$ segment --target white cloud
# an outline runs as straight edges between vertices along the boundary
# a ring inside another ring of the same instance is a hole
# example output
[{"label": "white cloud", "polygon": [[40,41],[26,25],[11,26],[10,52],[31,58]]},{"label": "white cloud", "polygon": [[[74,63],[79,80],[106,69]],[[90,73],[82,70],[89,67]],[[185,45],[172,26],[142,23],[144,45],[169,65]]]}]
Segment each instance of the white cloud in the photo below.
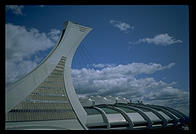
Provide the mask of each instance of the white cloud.
[{"label": "white cloud", "polygon": [[[170,64],[166,66],[162,66],[161,64],[151,63],[147,64],[141,63],[130,63],[132,64],[123,65],[109,66],[105,65],[104,63],[102,66],[106,66],[108,67],[103,68],[100,70],[88,69],[84,68],[80,70],[74,69],[72,73],[74,79],[77,79],[77,81],[81,81],[82,80],[86,82],[86,81],[101,80],[116,79],[120,78],[135,79],[135,76],[141,74],[151,74],[157,71],[163,70],[164,69],[168,69],[172,67],[171,64],[175,65],[174,64],[176,63],[170,63]],[[99,63],[98,65],[100,65]]]},{"label": "white cloud", "polygon": [[129,32],[129,29],[132,29],[133,31],[134,27],[135,26],[130,26],[130,25],[124,22],[114,20],[110,20],[110,22],[113,26],[118,28],[119,30],[124,32],[127,33]]},{"label": "white cloud", "polygon": [[93,64],[92,66],[96,68],[100,68],[109,67],[116,66],[113,64]]},{"label": "white cloud", "polygon": [[129,44],[138,44],[142,43],[153,44],[161,46],[167,46],[178,43],[182,43],[182,42],[181,40],[177,40],[171,36],[166,33],[165,34],[161,34],[157,35],[152,38],[144,38],[137,40],[139,41],[133,42],[129,42]]},{"label": "white cloud", "polygon": [[11,10],[14,14],[19,15],[23,15],[22,10],[24,7],[23,5],[19,6],[20,5],[7,5],[6,8],[7,10]]},{"label": "white cloud", "polygon": [[[150,74],[155,72],[161,70],[165,69],[170,68],[176,64],[174,63],[170,63],[170,64],[166,66],[162,66],[161,64],[153,63],[146,64],[144,63],[130,63],[132,64],[122,65],[121,64],[117,66],[108,67],[103,69],[104,72],[110,74],[112,72],[112,73],[116,73],[120,72],[124,74],[136,75],[139,74]],[[108,73],[109,71],[110,73]]]},{"label": "white cloud", "polygon": [[40,31],[34,28],[28,29],[23,26],[16,25],[10,24],[6,24],[6,83],[10,83],[15,81],[25,74],[29,72],[37,66],[40,62],[46,55],[40,54],[42,52],[47,51],[52,48],[55,44],[55,43],[51,38],[56,37],[51,34],[50,35],[52,36],[46,36],[49,34],[38,32]]},{"label": "white cloud", "polygon": [[[175,63],[171,63],[165,66],[155,63],[143,64],[145,63],[131,63],[132,64],[104,67],[104,63],[101,70],[89,69],[84,68],[79,70],[80,69],[72,69],[72,76],[75,88],[77,93],[81,96],[99,95],[104,96],[110,95],[115,96],[119,96],[126,97],[133,100],[143,100],[144,103],[159,104],[159,101],[161,105],[168,106],[176,105],[175,109],[183,109],[186,114],[189,110],[185,108],[189,107],[187,101],[188,97],[188,93],[180,89],[172,87],[177,83],[175,82],[167,83],[163,81],[158,81],[151,77],[147,77],[151,74],[165,69],[169,69],[175,65]],[[146,78],[137,79],[136,76],[142,74],[148,74]],[[175,101],[180,101],[181,105],[177,105]],[[166,101],[168,97],[170,101]],[[157,101],[154,103],[152,102]]]},{"label": "white cloud", "polygon": [[[144,64],[146,63],[133,63],[125,65],[101,64],[94,64],[93,66],[101,69],[99,70],[82,68],[84,69],[72,69],[72,76],[76,90],[79,96],[94,95],[98,94],[104,96],[109,95],[126,97],[133,100],[143,100],[144,103],[149,102],[147,103],[159,104],[167,106],[171,106],[174,105],[176,109],[180,109],[186,113],[188,112],[188,103],[189,93],[177,88],[172,87],[177,83],[175,82],[167,83],[163,81],[158,81],[151,77],[149,75],[159,71],[172,68],[175,64],[174,62],[164,66],[160,64],[154,63]],[[13,82],[36,67],[44,56],[38,54],[46,51],[54,46],[54,41],[59,34],[59,30],[52,30],[48,33],[42,33],[38,30],[34,28],[30,29],[24,28],[26,27],[10,24],[6,24],[6,83]],[[135,77],[141,74],[147,74],[147,78],[137,78]],[[32,57],[34,58],[32,61]]]},{"label": "white cloud", "polygon": [[184,91],[170,86],[169,85],[164,87],[158,92],[154,92],[150,94],[146,94],[143,98],[143,101],[144,99],[146,103],[156,104],[159,105],[168,106],[176,109],[186,114],[187,116],[189,113],[189,92]]},{"label": "white cloud", "polygon": [[50,38],[54,40],[56,42],[58,39],[61,33],[61,31],[57,29],[51,29],[51,30],[48,34],[49,37],[50,35]]},{"label": "white cloud", "polygon": [[[161,70],[167,69],[171,68],[171,64],[175,65],[172,63],[166,66],[162,66],[161,64],[151,63],[147,64],[141,63],[130,63],[132,64],[114,66],[110,67],[106,67],[100,70],[88,69],[84,68],[80,70],[74,69],[72,71],[72,76],[76,86],[78,86],[75,88],[82,88],[86,90],[87,91],[88,89],[90,94],[92,90],[97,91],[102,90],[103,94],[106,91],[110,90],[111,91],[116,89],[116,88],[129,90],[130,87],[134,88],[138,88],[140,85],[142,90],[143,87],[149,87],[145,83],[150,81],[151,85],[153,84],[152,79],[153,78],[136,80],[136,75],[143,74],[151,74]],[[142,86],[143,83],[146,86]],[[120,90],[119,91],[114,93],[118,93]]]}]

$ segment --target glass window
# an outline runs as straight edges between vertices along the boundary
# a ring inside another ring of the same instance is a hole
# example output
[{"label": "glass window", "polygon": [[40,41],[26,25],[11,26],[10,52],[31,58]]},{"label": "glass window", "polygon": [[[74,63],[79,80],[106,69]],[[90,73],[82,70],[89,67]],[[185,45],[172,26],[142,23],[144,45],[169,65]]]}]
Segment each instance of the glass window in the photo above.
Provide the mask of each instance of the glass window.
[{"label": "glass window", "polygon": [[93,108],[84,108],[88,115],[90,115],[101,114],[99,111]]},{"label": "glass window", "polygon": [[131,110],[131,109],[120,106],[116,106],[119,108],[123,110],[127,113],[135,113],[137,111]]},{"label": "glass window", "polygon": [[115,114],[120,112],[114,110],[113,109],[102,106],[99,106],[99,108],[100,108],[106,112],[106,114]]}]

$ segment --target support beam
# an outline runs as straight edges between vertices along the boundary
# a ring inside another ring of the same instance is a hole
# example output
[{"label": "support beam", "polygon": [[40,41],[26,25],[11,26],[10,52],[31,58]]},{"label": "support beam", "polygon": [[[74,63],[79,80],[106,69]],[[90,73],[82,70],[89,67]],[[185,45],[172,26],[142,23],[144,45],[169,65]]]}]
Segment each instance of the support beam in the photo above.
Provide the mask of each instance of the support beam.
[{"label": "support beam", "polygon": [[113,106],[106,105],[106,107],[110,108],[116,111],[117,111],[122,114],[122,115],[127,121],[129,125],[130,129],[133,129],[134,124],[125,111],[117,107]]},{"label": "support beam", "polygon": [[184,125],[185,123],[185,117],[178,112],[177,113],[174,109],[167,107],[158,106],[158,107],[162,107],[162,108],[167,110],[179,118],[180,118],[181,125]]},{"label": "support beam", "polygon": [[138,108],[128,105],[119,105],[125,108],[127,108],[131,110],[133,110],[139,113],[144,119],[145,120],[147,121],[147,128],[152,128],[152,122],[148,116],[141,110]]},{"label": "support beam", "polygon": [[159,113],[155,110],[149,107],[147,107],[143,105],[134,105],[134,107],[147,109],[148,110],[152,112],[158,117],[162,120],[162,127],[166,127],[168,123],[168,121]]},{"label": "support beam", "polygon": [[93,108],[99,111],[101,114],[105,123],[107,123],[107,128],[109,129],[111,127],[108,119],[106,115],[105,111],[98,107],[94,106]]},{"label": "support beam", "polygon": [[151,105],[149,105],[147,106],[158,110],[161,111],[171,118],[175,127],[176,126],[178,125],[178,120],[174,115],[169,112],[167,111],[169,110],[166,110],[160,107]]}]

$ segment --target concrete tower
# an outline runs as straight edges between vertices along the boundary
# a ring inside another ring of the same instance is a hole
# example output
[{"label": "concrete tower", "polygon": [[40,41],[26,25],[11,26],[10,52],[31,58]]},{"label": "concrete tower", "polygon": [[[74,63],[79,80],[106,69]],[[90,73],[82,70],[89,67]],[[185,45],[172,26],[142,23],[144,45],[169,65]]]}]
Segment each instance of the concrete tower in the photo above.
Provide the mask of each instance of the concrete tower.
[{"label": "concrete tower", "polygon": [[32,129],[36,128],[41,129],[86,129],[85,123],[86,125],[87,114],[86,112],[80,103],[74,89],[71,77],[71,67],[72,59],[76,50],[80,43],[84,38],[92,29],[69,21],[65,22],[63,30],[59,39],[56,45],[46,58],[32,71],[16,82],[10,86],[6,88],[6,129]]}]

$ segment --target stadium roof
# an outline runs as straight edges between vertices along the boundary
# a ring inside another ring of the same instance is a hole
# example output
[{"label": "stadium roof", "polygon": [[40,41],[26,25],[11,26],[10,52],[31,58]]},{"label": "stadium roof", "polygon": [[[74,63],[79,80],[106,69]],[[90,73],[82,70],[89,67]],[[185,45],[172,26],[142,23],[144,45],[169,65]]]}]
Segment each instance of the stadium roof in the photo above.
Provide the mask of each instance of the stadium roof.
[{"label": "stadium roof", "polygon": [[188,122],[188,117],[182,113],[174,109],[167,107],[155,105],[143,104],[143,103],[139,101],[138,103],[133,103],[129,100],[125,98],[108,96],[107,97],[95,96],[91,96],[87,98],[80,98],[80,101],[84,108],[87,113],[87,127],[90,129],[145,129],[166,128],[177,128],[184,125]]}]

